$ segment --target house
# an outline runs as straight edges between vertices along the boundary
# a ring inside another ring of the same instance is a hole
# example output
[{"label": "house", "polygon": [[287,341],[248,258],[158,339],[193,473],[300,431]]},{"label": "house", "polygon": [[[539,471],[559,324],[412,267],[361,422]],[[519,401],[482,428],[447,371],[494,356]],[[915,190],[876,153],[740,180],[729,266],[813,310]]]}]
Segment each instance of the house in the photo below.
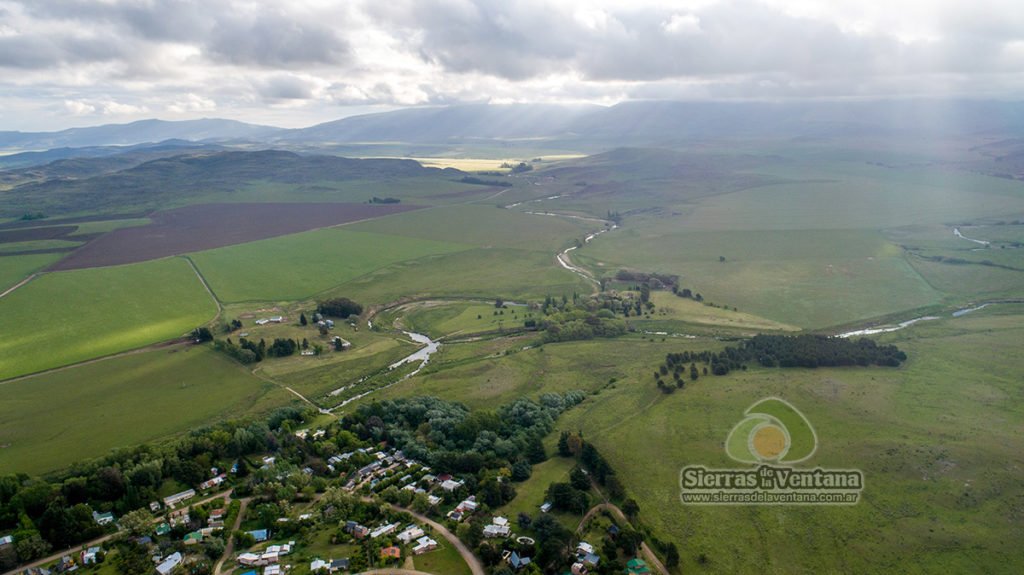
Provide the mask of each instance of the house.
[{"label": "house", "polygon": [[155,530],[155,534],[158,536],[162,536],[166,535],[171,532],[171,527],[168,523],[164,522],[164,523],[159,524]]},{"label": "house", "polygon": [[263,529],[261,530],[257,530],[249,531],[248,534],[252,536],[257,543],[269,540],[269,530]]},{"label": "house", "polygon": [[185,535],[183,541],[186,546],[193,545],[197,544],[202,542],[203,538],[203,533],[200,531],[194,531]]},{"label": "house", "polygon": [[226,480],[226,474],[220,474],[204,482],[199,485],[199,489],[204,491],[218,486]]},{"label": "house", "polygon": [[644,560],[639,558],[634,558],[627,562],[626,569],[626,573],[629,575],[648,575],[652,572]]},{"label": "house", "polygon": [[551,510],[552,506],[552,502],[544,502],[540,507],[541,512],[543,513],[547,513]]},{"label": "house", "polygon": [[149,504],[149,508],[151,512],[156,513],[160,511],[160,503],[156,501],[154,501]]},{"label": "house", "polygon": [[368,535],[370,531],[367,527],[361,525],[354,521],[347,521],[343,530],[353,535],[356,539],[361,539],[367,535]]},{"label": "house", "polygon": [[483,531],[483,535],[488,538],[499,537],[508,537],[511,528],[507,518],[498,516],[492,518],[492,523],[484,527]]},{"label": "house", "polygon": [[14,540],[12,535],[5,535],[7,536],[0,537],[0,547],[4,546],[5,545],[13,544]]},{"label": "house", "polygon": [[280,565],[269,565],[264,568],[263,575],[281,575],[282,571]]},{"label": "house", "polygon": [[432,495],[428,495],[427,500],[428,498],[428,502],[431,506],[435,506],[438,504],[442,501],[442,498],[438,496]]},{"label": "house", "polygon": [[81,557],[83,565],[87,565],[97,563],[99,554],[102,553],[102,549],[99,547],[89,547],[87,550],[83,551]]},{"label": "house", "polygon": [[419,555],[438,548],[438,544],[435,540],[427,536],[423,536],[416,540],[416,545],[413,547],[412,551],[414,555]]},{"label": "house", "polygon": [[600,557],[593,553],[586,553],[581,559],[584,564],[592,567],[596,567],[600,561]]},{"label": "house", "polygon": [[161,575],[168,575],[182,562],[182,556],[180,552],[175,552],[166,558],[158,565],[156,567],[157,572]]},{"label": "house", "polygon": [[477,509],[478,505],[475,500],[475,496],[471,496],[460,503],[456,508],[457,511],[461,511],[465,513],[472,513]]},{"label": "house", "polygon": [[452,510],[447,514],[447,518],[452,520],[456,522],[460,522],[463,518],[463,512],[456,510]]},{"label": "house", "polygon": [[397,535],[397,538],[404,544],[409,544],[410,542],[423,536],[425,531],[416,525],[409,525],[406,529]]},{"label": "house", "polygon": [[174,507],[178,504],[194,497],[196,492],[192,489],[187,490],[164,498],[163,500],[165,507]]},{"label": "house", "polygon": [[318,558],[313,560],[310,564],[310,571],[314,573],[322,569],[329,569],[330,563],[324,561]]},{"label": "house", "polygon": [[262,318],[254,321],[255,324],[260,326],[265,325],[270,322],[269,321],[269,320]]},{"label": "house", "polygon": [[572,565],[571,570],[571,575],[588,575],[589,571],[587,567],[581,562],[577,562]]},{"label": "house", "polygon": [[517,552],[513,552],[508,556],[507,560],[509,564],[513,569],[517,570],[527,566],[531,563],[531,559],[527,557],[521,557]]},{"label": "house", "polygon": [[281,316],[274,316],[270,318],[269,317],[269,321],[275,323],[282,323],[283,321],[283,317]]},{"label": "house", "polygon": [[383,525],[379,527],[370,533],[370,538],[373,539],[393,532],[399,525],[398,523],[389,524]]},{"label": "house", "polygon": [[576,552],[579,555],[591,554],[594,553],[594,547],[590,544],[584,541],[582,541],[577,545]]},{"label": "house", "polygon": [[240,554],[237,558],[237,562],[242,565],[247,566],[254,566],[260,565],[264,564],[260,562],[261,556],[254,553],[248,552]]},{"label": "house", "polygon": [[401,549],[396,546],[389,546],[381,549],[380,554],[381,559],[389,559],[387,558],[400,559],[401,557]]},{"label": "house", "polygon": [[347,571],[349,568],[349,558],[343,558],[335,560],[330,563],[329,570],[332,574],[340,571]]},{"label": "house", "polygon": [[97,524],[102,526],[107,525],[113,523],[114,519],[114,516],[111,512],[99,513],[93,510],[92,515],[93,519]]},{"label": "house", "polygon": [[219,521],[223,521],[224,517],[225,517],[226,511],[223,507],[219,509],[215,509],[211,511],[208,518],[210,522]]},{"label": "house", "polygon": [[448,479],[441,482],[441,488],[447,492],[453,492],[463,485],[463,480],[455,481],[451,480],[453,479]]}]

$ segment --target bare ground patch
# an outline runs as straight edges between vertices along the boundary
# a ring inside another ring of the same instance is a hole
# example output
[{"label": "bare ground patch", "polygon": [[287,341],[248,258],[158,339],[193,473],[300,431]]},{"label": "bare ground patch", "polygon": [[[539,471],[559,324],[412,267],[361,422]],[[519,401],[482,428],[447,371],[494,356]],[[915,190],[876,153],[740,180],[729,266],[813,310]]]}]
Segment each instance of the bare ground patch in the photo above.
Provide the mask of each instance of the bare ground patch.
[{"label": "bare ground patch", "polygon": [[152,223],[142,226],[118,229],[105,234],[83,246],[51,267],[53,271],[108,266],[139,262],[290,234],[417,209],[422,206],[327,203],[243,203],[239,204],[212,204],[194,205],[150,214]]}]

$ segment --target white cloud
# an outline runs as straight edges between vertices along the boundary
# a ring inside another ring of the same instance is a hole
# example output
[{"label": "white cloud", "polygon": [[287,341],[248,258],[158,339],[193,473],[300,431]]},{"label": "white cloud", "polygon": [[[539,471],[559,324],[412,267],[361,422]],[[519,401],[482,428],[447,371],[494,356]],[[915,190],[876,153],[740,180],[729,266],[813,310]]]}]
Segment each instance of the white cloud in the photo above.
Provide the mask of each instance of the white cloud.
[{"label": "white cloud", "polygon": [[885,97],[910,95],[1021,98],[1024,13],[1013,0],[885,0],[598,0],[575,2],[540,0],[299,0],[284,3],[268,0],[0,0],[0,89],[6,107],[0,129],[46,126],[164,112],[180,118],[212,113],[260,122],[267,106],[291,109],[294,115],[275,115],[288,123],[331,119],[346,113],[345,106],[404,106],[465,101],[612,102],[638,97],[729,98]]}]

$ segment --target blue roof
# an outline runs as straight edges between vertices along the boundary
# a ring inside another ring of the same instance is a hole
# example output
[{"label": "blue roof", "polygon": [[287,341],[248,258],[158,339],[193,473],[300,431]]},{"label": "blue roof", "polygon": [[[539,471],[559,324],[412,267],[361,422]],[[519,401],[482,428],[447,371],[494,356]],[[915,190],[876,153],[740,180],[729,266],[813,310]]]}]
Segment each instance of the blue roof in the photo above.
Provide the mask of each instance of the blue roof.
[{"label": "blue roof", "polygon": [[248,532],[257,542],[266,541],[269,537],[269,533],[267,529],[260,530],[256,530]]}]

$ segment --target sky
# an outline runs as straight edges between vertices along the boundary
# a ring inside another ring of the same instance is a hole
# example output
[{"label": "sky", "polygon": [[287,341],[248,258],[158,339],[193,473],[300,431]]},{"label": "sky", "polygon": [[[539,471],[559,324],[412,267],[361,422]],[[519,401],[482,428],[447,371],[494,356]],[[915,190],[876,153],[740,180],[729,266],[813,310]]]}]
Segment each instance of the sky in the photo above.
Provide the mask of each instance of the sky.
[{"label": "sky", "polygon": [[603,0],[590,2],[517,0],[0,0],[0,130],[49,130],[150,118],[175,119],[218,117],[286,127],[302,127],[347,116],[412,106],[521,102],[613,104],[635,99],[742,100],[941,98],[1024,99],[1024,13],[1015,0]]}]

